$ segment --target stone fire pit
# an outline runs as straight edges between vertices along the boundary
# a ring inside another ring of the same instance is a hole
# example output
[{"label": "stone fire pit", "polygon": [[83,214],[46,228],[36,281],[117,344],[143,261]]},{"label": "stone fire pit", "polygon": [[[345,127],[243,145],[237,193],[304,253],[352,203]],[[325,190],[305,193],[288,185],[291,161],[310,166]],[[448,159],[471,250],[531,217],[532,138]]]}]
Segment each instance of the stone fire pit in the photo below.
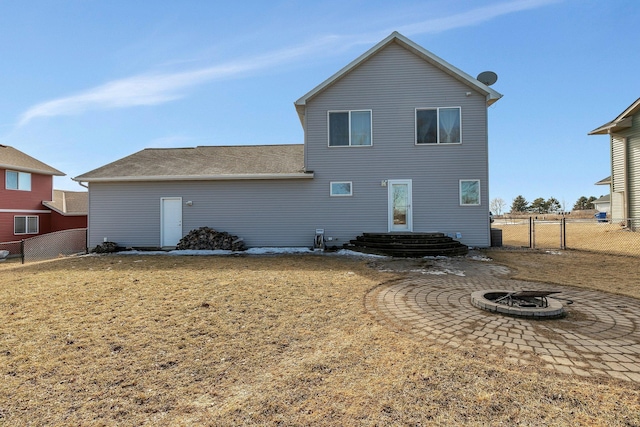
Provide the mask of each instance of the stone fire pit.
[{"label": "stone fire pit", "polygon": [[548,296],[559,292],[555,291],[518,291],[496,290],[484,290],[471,293],[471,301],[474,306],[484,310],[509,316],[542,319],[557,319],[565,316],[566,312],[563,304],[559,301]]}]

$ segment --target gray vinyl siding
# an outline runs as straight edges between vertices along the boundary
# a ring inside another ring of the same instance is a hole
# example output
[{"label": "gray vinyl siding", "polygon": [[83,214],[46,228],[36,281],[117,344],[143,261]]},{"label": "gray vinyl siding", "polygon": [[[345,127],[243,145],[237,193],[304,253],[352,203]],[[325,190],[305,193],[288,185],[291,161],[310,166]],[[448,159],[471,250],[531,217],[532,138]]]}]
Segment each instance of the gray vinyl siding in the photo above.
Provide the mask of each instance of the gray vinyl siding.
[{"label": "gray vinyl siding", "polygon": [[635,219],[640,219],[640,115],[634,115],[632,126],[626,134],[627,138],[628,168],[628,179],[627,183],[629,192],[629,217]]},{"label": "gray vinyl siding", "polygon": [[627,218],[625,196],[626,179],[625,172],[626,145],[623,137],[616,135],[611,135],[611,169],[612,173],[611,178],[611,216],[613,220],[623,220]]},{"label": "gray vinyl siding", "polygon": [[[304,199],[304,194],[310,182],[306,180],[266,180],[244,181],[178,181],[122,183],[90,183],[90,231],[89,235],[90,247],[101,243],[104,237],[123,246],[160,247],[160,201],[162,197],[182,197],[183,235],[196,228],[208,226],[220,231],[225,231],[243,238],[248,246],[310,246],[313,242],[314,231],[307,217],[309,208],[309,201]],[[187,206],[186,201],[193,201],[192,206]]]},{"label": "gray vinyl siding", "polygon": [[[489,246],[488,207],[489,203],[488,182],[487,112],[485,97],[396,44],[392,44],[307,103],[306,116],[306,168],[315,172],[314,187],[320,197],[331,180],[353,180],[354,199],[340,200],[338,204],[352,216],[357,216],[362,231],[387,232],[387,189],[381,186],[381,181],[391,179],[413,179],[413,220],[414,232],[438,231],[448,233],[462,233],[462,242],[474,246]],[[415,145],[415,109],[425,107],[461,107],[462,145]],[[373,143],[371,147],[328,147],[327,111],[372,109]],[[481,183],[481,206],[459,206],[459,179],[479,179]],[[331,205],[324,205],[321,209],[331,210]]]},{"label": "gray vinyl siding", "polygon": [[625,191],[625,184],[626,180],[625,173],[625,147],[624,138],[618,135],[611,135],[611,148],[612,170],[612,190],[615,192],[621,192]]},{"label": "gray vinyl siding", "polygon": [[[314,172],[314,179],[275,180],[90,183],[90,246],[100,244],[104,237],[121,245],[156,247],[160,245],[160,198],[165,197],[183,197],[183,234],[198,227],[207,226],[242,237],[248,246],[312,246],[315,228],[324,228],[326,237],[334,238],[327,244],[339,246],[363,232],[388,232],[388,187],[381,185],[384,180],[411,179],[413,188],[413,232],[461,233],[460,241],[470,246],[489,247],[489,217],[487,115],[485,96],[443,72],[393,42],[387,47],[307,102],[305,114],[305,168]],[[461,107],[462,143],[454,145],[415,145],[415,108]],[[361,110],[372,110],[373,145],[369,147],[328,147],[327,111],[332,110]],[[459,179],[479,179],[481,183],[481,206],[459,206]],[[330,181],[351,181],[353,193],[351,197],[330,197]]]}]

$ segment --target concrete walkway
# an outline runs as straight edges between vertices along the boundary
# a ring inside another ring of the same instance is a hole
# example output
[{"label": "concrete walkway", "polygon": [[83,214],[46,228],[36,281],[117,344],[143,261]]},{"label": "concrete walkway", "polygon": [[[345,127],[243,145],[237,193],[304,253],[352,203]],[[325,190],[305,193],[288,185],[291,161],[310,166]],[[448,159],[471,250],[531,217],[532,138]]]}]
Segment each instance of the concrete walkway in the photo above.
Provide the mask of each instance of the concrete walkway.
[{"label": "concrete walkway", "polygon": [[[477,343],[489,351],[500,349],[506,350],[508,362],[527,365],[538,358],[550,369],[563,373],[584,376],[606,375],[616,378],[640,383],[640,300],[601,292],[541,283],[507,280],[505,274],[509,271],[488,261],[482,261],[467,257],[432,260],[393,260],[376,262],[378,268],[406,272],[406,278],[377,287],[365,299],[367,308],[380,322],[447,346],[464,347],[470,343]],[[573,304],[567,306],[569,316],[556,320],[532,320],[508,317],[478,309],[471,304],[470,296],[473,291],[489,289],[520,290],[554,290],[563,292],[558,297],[573,300]]]}]

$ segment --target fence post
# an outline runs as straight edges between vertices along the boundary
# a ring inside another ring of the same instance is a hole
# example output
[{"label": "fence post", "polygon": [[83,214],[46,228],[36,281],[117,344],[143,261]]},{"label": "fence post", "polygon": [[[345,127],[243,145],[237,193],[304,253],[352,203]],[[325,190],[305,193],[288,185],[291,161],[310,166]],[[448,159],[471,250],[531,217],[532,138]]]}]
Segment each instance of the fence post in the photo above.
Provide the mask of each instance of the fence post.
[{"label": "fence post", "polygon": [[25,262],[25,257],[24,244],[24,240],[21,240],[20,245],[21,263],[22,264],[26,263]]},{"label": "fence post", "polygon": [[560,223],[561,228],[560,233],[561,240],[560,242],[561,248],[562,250],[566,249],[566,218],[562,217]]},{"label": "fence post", "polygon": [[535,228],[534,223],[532,217],[529,217],[529,248],[533,249],[535,246],[535,236],[534,238]]}]

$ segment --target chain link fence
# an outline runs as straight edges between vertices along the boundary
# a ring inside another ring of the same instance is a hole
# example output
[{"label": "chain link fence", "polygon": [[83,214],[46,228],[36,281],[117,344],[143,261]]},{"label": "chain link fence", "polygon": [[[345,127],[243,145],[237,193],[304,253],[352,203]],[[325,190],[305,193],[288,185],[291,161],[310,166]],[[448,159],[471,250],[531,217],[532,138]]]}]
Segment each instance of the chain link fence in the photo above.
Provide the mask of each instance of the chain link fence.
[{"label": "chain link fence", "polygon": [[45,234],[26,239],[21,241],[0,243],[0,250],[8,250],[10,254],[8,258],[20,257],[23,263],[33,261],[52,259],[64,256],[82,253],[87,253],[87,228],[64,230]]},{"label": "chain link fence", "polygon": [[9,253],[6,259],[17,258],[21,258],[21,241],[13,241],[9,242],[0,242],[0,254],[3,251],[8,251]]},{"label": "chain link fence", "polygon": [[635,256],[640,256],[640,219],[629,219],[625,220],[611,219],[570,219],[564,218],[549,220],[540,220],[533,218],[503,220],[498,219],[492,224],[492,228],[502,229],[502,242],[504,246],[509,246],[545,249],[575,249],[612,254]]}]

